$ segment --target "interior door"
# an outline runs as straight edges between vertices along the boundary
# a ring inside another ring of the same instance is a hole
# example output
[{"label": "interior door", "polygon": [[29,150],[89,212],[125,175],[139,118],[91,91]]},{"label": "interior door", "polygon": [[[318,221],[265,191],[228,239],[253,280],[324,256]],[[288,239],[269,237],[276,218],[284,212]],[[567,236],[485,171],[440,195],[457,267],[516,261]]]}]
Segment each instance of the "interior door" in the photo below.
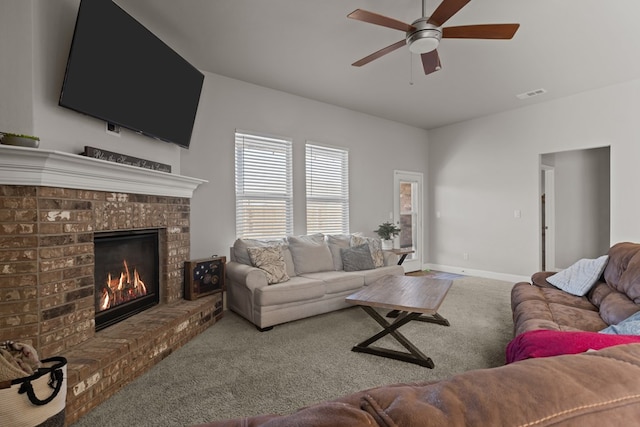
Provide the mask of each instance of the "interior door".
[{"label": "interior door", "polygon": [[422,214],[423,208],[422,201],[423,173],[400,171],[395,170],[394,175],[394,220],[401,230],[400,235],[395,238],[394,247],[404,249],[412,249],[414,252],[408,255],[402,265],[404,268],[405,272],[409,272],[422,270],[422,259],[423,245],[422,238],[423,234],[422,229]]}]

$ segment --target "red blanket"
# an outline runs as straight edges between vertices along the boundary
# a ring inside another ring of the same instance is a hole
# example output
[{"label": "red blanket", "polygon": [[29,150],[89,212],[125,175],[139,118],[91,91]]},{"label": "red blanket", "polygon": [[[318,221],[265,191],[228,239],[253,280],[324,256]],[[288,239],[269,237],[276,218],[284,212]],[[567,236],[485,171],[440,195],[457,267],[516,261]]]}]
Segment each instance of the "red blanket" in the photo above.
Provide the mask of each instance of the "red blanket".
[{"label": "red blanket", "polygon": [[640,336],[634,335],[621,335],[603,334],[595,332],[579,332],[544,330],[533,330],[521,334],[515,337],[506,347],[506,364],[530,358],[545,357],[567,354],[575,354],[584,352],[590,349],[595,350],[617,345],[640,342]]}]

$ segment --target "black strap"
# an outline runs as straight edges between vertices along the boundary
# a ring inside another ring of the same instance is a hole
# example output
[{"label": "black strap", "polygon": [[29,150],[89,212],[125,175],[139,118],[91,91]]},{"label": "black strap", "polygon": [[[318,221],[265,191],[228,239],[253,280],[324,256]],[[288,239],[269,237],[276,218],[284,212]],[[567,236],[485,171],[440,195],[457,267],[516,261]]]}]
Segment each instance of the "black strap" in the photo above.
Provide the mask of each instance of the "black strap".
[{"label": "black strap", "polygon": [[[41,362],[44,363],[56,362],[51,366],[38,369],[38,372],[30,376],[13,380],[11,384],[21,384],[21,385],[17,393],[22,394],[26,393],[32,404],[40,406],[45,405],[53,400],[59,393],[64,383],[63,372],[61,368],[66,365],[67,361],[64,357],[57,356],[42,360]],[[47,374],[48,372],[50,376],[48,384],[53,390],[52,394],[45,399],[41,400],[35,394],[31,382],[38,379]]]}]

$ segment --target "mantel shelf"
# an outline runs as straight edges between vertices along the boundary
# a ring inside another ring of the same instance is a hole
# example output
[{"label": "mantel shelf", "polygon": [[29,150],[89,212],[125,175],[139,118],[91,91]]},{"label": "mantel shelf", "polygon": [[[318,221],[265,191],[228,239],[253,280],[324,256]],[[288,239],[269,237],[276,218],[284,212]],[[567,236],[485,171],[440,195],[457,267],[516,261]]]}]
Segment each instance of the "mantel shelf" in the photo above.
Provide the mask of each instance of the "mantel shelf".
[{"label": "mantel shelf", "polygon": [[27,185],[128,193],[176,197],[192,198],[195,190],[199,185],[208,182],[205,180],[148,169],[57,151],[10,146],[0,146],[0,185]]}]

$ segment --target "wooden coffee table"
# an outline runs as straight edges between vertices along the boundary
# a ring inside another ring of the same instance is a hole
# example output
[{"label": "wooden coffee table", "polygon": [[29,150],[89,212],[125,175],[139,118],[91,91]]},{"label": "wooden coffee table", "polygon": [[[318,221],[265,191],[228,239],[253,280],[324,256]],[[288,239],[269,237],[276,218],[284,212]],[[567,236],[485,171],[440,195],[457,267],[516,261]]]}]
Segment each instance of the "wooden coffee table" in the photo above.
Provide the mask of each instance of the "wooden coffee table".
[{"label": "wooden coffee table", "polygon": [[[346,298],[347,302],[359,306],[379,324],[383,327],[382,331],[355,345],[352,351],[377,355],[416,364],[431,368],[435,367],[433,361],[422,352],[402,334],[397,330],[402,326],[413,320],[434,323],[449,327],[449,321],[436,312],[439,308],[452,284],[451,280],[439,279],[417,276],[401,276],[389,275],[378,280]],[[370,345],[387,335],[393,336],[408,352],[404,352]],[[389,323],[375,308],[398,310],[399,314],[393,322]]]}]

